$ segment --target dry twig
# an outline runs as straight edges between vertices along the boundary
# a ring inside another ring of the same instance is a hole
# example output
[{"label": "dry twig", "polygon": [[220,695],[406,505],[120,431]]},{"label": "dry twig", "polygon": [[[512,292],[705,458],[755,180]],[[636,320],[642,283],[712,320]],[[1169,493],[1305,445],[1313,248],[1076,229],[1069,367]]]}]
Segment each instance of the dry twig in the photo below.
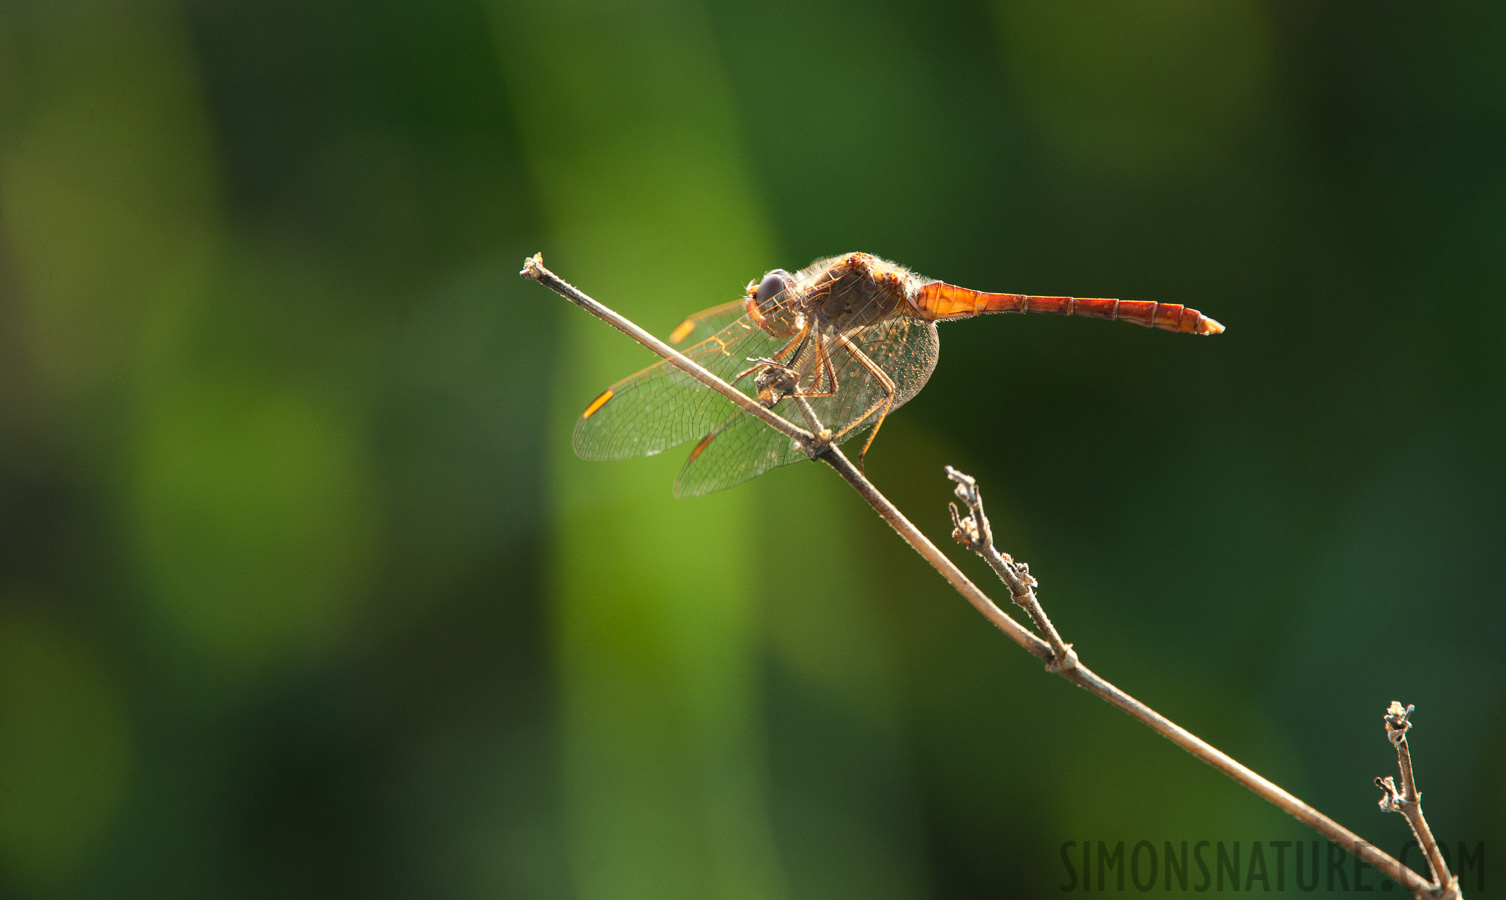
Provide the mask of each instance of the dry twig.
[{"label": "dry twig", "polygon": [[997,550],[994,544],[990,524],[984,511],[982,497],[975,479],[947,465],[945,472],[948,478],[957,484],[954,493],[968,508],[969,514],[963,517],[955,504],[948,504],[953,526],[953,538],[979,555],[990,565],[1010,590],[1013,601],[1028,613],[1052,649],[1052,658],[1048,663],[1048,669],[1059,673],[1076,666],[1077,660],[1070,646],[1064,642],[1041,606],[1035,594],[1039,582],[1030,574],[1028,566]]},{"label": "dry twig", "polygon": [[[992,624],[1062,677],[1113,705],[1341,846],[1411,891],[1418,900],[1438,900],[1430,885],[1417,873],[1299,799],[1098,676],[1079,662],[1073,649],[1058,635],[1035,596],[1036,581],[1025,566],[995,549],[975,479],[948,467],[947,476],[957,483],[956,496],[969,507],[967,517],[951,507],[955,538],[984,557],[1006,583],[1015,602],[1024,608],[1047,639],[1042,640],[1007,614],[976,586],[870,482],[829,439],[830,432],[823,428],[808,404],[800,404],[811,430],[802,429],[757,402],[617,313],[590,298],[543,267],[540,253],[526,260],[520,276],[540,282],[615,327],[796,442],[843,477],[878,514]],[[1411,781],[1403,730],[1398,753],[1403,762],[1404,791]],[[1434,842],[1429,858],[1435,872],[1446,871],[1432,857],[1439,852]],[[1415,794],[1410,794],[1418,823],[1422,821]],[[1457,879],[1452,879],[1450,899],[1458,897]]]},{"label": "dry twig", "polygon": [[1415,708],[1414,704],[1403,708],[1398,701],[1392,701],[1383,717],[1388,738],[1396,750],[1402,783],[1399,791],[1392,776],[1376,777],[1375,784],[1385,792],[1378,804],[1383,811],[1400,813],[1405,817],[1426,857],[1433,877],[1433,883],[1429,886],[1433,896],[1443,900],[1460,897],[1458,878],[1450,874],[1440,848],[1424,818],[1420,803],[1420,793],[1417,789],[1406,735],[1411,727],[1410,716]]}]

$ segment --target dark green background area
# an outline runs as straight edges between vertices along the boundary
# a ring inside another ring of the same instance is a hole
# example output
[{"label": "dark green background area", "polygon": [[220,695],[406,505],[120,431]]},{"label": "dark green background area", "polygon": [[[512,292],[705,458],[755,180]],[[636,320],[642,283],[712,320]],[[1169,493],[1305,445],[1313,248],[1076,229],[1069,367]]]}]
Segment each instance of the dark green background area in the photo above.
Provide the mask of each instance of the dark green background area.
[{"label": "dark green background area", "polygon": [[1506,8],[1402,4],[650,2],[0,0],[0,898],[963,898],[1061,895],[1063,842],[1297,841],[1315,835],[1117,712],[1053,677],[981,619],[826,469],[801,463],[700,501],[670,497],[682,450],[646,460],[588,464],[569,451],[571,423],[596,392],[652,357],[516,272],[530,254],[659,335],[771,269],[861,249],[970,288],[1187,303],[1226,323],[1226,335],[1199,339],[1080,319],[992,317],[942,326],[942,359],[927,389],[887,422],[866,463],[871,478],[995,597],[992,574],[948,539],[946,463],[980,478],[1001,547],[1030,562],[1053,620],[1094,669],[1391,852],[1407,838],[1403,820],[1378,812],[1372,778],[1395,770],[1379,717],[1391,699],[1418,704],[1413,746],[1430,820],[1450,846],[1484,844],[1490,890],[1505,876],[1506,735]]}]

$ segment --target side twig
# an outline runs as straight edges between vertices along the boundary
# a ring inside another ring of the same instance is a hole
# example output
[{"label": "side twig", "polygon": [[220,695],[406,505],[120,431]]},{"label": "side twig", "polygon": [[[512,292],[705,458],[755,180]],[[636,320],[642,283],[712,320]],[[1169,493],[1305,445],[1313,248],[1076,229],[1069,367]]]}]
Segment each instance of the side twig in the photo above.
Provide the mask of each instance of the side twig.
[{"label": "side twig", "polygon": [[1016,599],[1027,610],[1048,640],[1042,640],[998,607],[927,538],[850,462],[837,446],[823,440],[823,428],[807,405],[802,411],[816,436],[784,419],[626,319],[569,285],[544,267],[539,253],[527,261],[521,275],[548,287],[637,340],[646,347],[800,444],[810,454],[833,468],[912,547],[979,612],[1014,642],[1047,664],[1047,668],[1134,717],[1158,733],[1340,845],[1402,885],[1420,900],[1430,900],[1429,886],[1420,875],[1307,804],[1105,680],[1077,661],[1070,645],[1063,642],[1033,595],[1036,583],[1022,564],[1016,564],[994,549],[974,480],[957,472],[957,497],[969,506],[969,515],[963,518],[953,511],[954,525],[966,545],[983,544],[1002,561],[1003,571],[995,565]]},{"label": "side twig", "polygon": [[[981,493],[974,479],[948,466],[947,477],[957,483],[956,496],[970,507],[970,515],[962,518],[953,507],[954,536],[989,562],[1050,640],[1069,664],[1047,668],[1118,708],[1341,846],[1399,883],[1420,900],[1431,897],[1430,887],[1422,876],[1314,808],[1160,714],[1090,670],[1077,659],[1069,644],[1064,643],[1041,608],[1033,589],[1039,585],[1021,565],[995,549],[982,508]],[[1020,589],[1024,588],[1026,596],[1020,600]]]},{"label": "side twig", "polygon": [[1378,806],[1384,811],[1399,813],[1404,816],[1427,859],[1433,878],[1432,889],[1439,900],[1449,900],[1460,896],[1458,878],[1450,874],[1440,848],[1424,818],[1420,803],[1420,793],[1417,789],[1406,735],[1412,725],[1409,719],[1416,705],[1403,706],[1397,701],[1392,701],[1383,717],[1388,739],[1396,750],[1402,785],[1399,791],[1392,776],[1377,777],[1374,783],[1384,791]]},{"label": "side twig", "polygon": [[947,465],[945,469],[947,477],[956,483],[955,495],[970,510],[967,516],[960,515],[956,504],[948,504],[953,526],[952,537],[979,555],[990,565],[1010,590],[1013,601],[1028,613],[1039,631],[1051,646],[1053,655],[1048,670],[1058,672],[1076,665],[1078,661],[1069,644],[1064,642],[1039,603],[1034,590],[1039,584],[1030,573],[1028,566],[997,550],[994,544],[990,523],[984,511],[982,497],[975,479]]}]

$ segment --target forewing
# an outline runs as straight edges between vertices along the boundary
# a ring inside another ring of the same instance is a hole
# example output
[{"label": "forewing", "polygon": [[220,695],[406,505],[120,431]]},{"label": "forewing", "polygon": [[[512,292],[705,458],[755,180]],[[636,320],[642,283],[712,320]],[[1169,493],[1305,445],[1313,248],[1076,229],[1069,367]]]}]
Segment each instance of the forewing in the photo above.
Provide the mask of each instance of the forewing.
[{"label": "forewing", "polygon": [[[730,401],[667,361],[661,361],[614,385],[591,402],[576,425],[572,441],[578,456],[589,459],[617,459],[652,455],[708,434],[737,409]],[[755,327],[746,316],[739,316],[710,337],[682,351],[685,355],[729,383],[750,366],[747,358],[769,356],[779,351],[786,343]],[[709,324],[727,313],[725,305],[703,313]],[[755,390],[750,377],[734,385],[751,396]]]},{"label": "forewing", "polygon": [[746,308],[746,299],[739,299],[700,312],[688,317],[675,328],[666,341],[673,346],[679,347],[692,346],[715,335],[743,315]]}]

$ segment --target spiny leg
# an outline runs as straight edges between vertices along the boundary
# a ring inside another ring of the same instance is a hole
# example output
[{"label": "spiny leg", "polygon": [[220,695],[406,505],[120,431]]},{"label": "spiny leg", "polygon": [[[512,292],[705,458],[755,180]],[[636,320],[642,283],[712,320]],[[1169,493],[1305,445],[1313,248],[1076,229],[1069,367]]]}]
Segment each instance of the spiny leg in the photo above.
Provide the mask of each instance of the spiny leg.
[{"label": "spiny leg", "polygon": [[804,321],[797,332],[785,346],[773,358],[776,362],[783,360],[788,354],[792,366],[802,356],[814,333],[809,321]]},{"label": "spiny leg", "polygon": [[[757,398],[766,408],[773,408],[787,396],[810,397],[830,396],[837,391],[835,373],[819,331],[811,329],[807,326],[794,338],[772,358],[762,357],[748,359],[753,365],[738,374],[736,381],[756,372],[754,381]],[[811,343],[815,342],[816,372],[810,389],[802,392],[798,387],[802,376],[799,368]],[[824,377],[830,382],[830,390],[821,390],[821,382]],[[789,363],[779,361],[788,355]]]},{"label": "spiny leg", "polygon": [[[826,397],[835,395],[838,391],[838,385],[835,369],[831,362],[830,356],[820,332],[815,332],[815,351],[817,360],[815,377],[808,391],[797,392],[797,396],[806,397]],[[821,390],[821,380],[825,376],[829,384],[829,390]]]},{"label": "spiny leg", "polygon": [[[810,397],[826,397],[835,395],[839,389],[835,368],[832,363],[821,332],[817,331],[815,337],[816,371],[809,389],[805,391],[795,391],[794,395],[812,431],[816,433],[819,447],[829,447],[833,439],[832,433],[827,424],[820,421],[805,398]],[[821,390],[823,377],[828,381],[829,390]]]},{"label": "spiny leg", "polygon": [[736,374],[733,380],[734,384],[751,374],[770,366],[774,366],[794,371],[793,367],[782,362],[785,357],[792,354],[792,360],[796,361],[804,353],[804,349],[809,342],[812,333],[808,322],[771,358],[751,358],[747,361],[755,364]]},{"label": "spiny leg", "polygon": [[849,431],[859,426],[873,413],[882,409],[859,455],[858,465],[861,470],[863,461],[892,405],[896,395],[896,389],[893,380],[876,364],[847,338],[839,334],[835,336],[841,344],[865,369],[877,379],[884,396],[862,414],[833,436],[833,440],[838,440]]}]

